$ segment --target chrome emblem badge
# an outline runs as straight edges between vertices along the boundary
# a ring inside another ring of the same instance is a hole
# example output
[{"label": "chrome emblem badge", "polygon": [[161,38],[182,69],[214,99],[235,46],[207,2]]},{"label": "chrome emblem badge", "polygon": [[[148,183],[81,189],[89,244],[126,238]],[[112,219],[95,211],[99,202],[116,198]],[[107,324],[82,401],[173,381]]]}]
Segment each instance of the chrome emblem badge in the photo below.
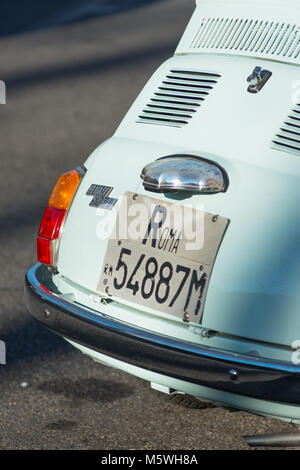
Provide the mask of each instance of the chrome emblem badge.
[{"label": "chrome emblem badge", "polygon": [[249,93],[257,93],[261,90],[272,75],[272,72],[267,70],[263,70],[262,68],[257,66],[258,67],[255,67],[251,75],[247,78],[247,82],[249,83],[248,90]]},{"label": "chrome emblem badge", "polygon": [[103,209],[108,210],[112,210],[117,201],[117,199],[108,197],[112,191],[114,189],[111,187],[94,184],[92,184],[86,194],[88,196],[92,196],[92,199],[89,205],[89,206]]}]

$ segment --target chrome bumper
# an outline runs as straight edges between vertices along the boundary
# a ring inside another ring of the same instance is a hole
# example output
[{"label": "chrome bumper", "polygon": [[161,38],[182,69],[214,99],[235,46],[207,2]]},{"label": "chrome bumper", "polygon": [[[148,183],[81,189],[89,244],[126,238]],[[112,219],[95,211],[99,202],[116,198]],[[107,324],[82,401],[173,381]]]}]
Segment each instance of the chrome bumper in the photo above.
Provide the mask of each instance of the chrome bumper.
[{"label": "chrome bumper", "polygon": [[300,367],[287,362],[276,362],[205,347],[192,343],[185,342],[136,328],[132,325],[126,324],[75,303],[64,300],[51,284],[51,274],[42,265],[38,264],[27,272],[25,283],[25,295],[27,308],[35,319],[54,332],[62,336],[98,352],[121,361],[153,372],[202,386],[255,398],[280,403],[300,405]]}]

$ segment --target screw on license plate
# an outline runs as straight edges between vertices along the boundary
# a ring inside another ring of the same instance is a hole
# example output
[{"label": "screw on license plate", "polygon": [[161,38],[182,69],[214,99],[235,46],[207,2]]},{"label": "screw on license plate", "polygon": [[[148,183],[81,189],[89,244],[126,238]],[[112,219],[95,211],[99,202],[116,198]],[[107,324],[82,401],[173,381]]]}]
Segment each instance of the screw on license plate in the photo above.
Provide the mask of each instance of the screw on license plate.
[{"label": "screw on license plate", "polygon": [[185,322],[189,322],[190,320],[190,316],[188,312],[184,312],[183,317],[183,321]]}]

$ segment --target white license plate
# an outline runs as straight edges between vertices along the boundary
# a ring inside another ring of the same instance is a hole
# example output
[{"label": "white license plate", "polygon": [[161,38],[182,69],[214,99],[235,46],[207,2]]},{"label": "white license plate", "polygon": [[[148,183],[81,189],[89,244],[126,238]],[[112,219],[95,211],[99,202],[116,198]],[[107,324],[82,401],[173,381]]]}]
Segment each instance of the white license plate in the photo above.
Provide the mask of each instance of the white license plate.
[{"label": "white license plate", "polygon": [[[161,313],[166,313],[180,318],[185,321],[201,323],[208,286],[216,256],[228,223],[228,219],[193,208],[190,208],[142,195],[136,195],[127,191],[122,199],[113,232],[109,240],[97,289],[103,296],[133,304]],[[140,208],[140,218],[136,217]]]}]

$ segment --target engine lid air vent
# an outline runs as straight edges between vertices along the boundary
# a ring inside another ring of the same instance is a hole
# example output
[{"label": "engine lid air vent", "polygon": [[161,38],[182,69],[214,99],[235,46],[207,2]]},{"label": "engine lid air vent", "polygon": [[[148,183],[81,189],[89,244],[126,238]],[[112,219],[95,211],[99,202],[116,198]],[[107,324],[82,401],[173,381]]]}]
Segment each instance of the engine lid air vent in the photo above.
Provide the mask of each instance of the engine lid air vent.
[{"label": "engine lid air vent", "polygon": [[243,54],[258,56],[270,56],[274,58],[286,58],[296,60],[300,58],[300,30],[298,24],[292,24],[276,21],[267,21],[263,20],[218,17],[216,18],[206,18],[202,19],[201,25],[193,39],[190,48],[230,53]]},{"label": "engine lid air vent", "polygon": [[272,142],[272,148],[283,151],[291,153],[300,156],[300,104],[296,104],[294,109],[290,113]]},{"label": "engine lid air vent", "polygon": [[300,65],[300,7],[299,0],[197,0],[194,13],[182,37],[176,50],[176,55],[191,54],[214,54],[251,57]]},{"label": "engine lid air vent", "polygon": [[137,119],[137,123],[142,123],[171,126],[174,127],[182,127],[188,123],[198,109],[203,103],[213,89],[221,75],[212,73],[174,69],[169,72],[164,79]]}]

